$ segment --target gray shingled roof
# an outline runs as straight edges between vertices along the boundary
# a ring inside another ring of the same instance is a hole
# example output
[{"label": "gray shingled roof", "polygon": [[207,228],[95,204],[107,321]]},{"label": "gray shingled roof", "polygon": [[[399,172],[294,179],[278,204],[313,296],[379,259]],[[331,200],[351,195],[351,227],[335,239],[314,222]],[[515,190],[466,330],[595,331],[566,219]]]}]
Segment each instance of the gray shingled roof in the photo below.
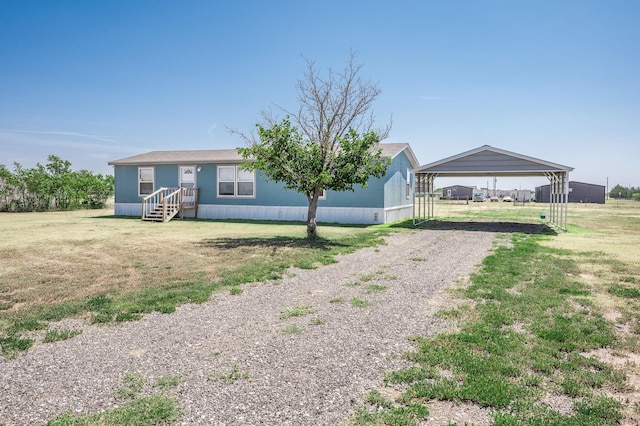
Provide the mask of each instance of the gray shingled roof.
[{"label": "gray shingled roof", "polygon": [[[196,164],[219,163],[238,163],[243,160],[236,149],[220,149],[216,150],[189,150],[167,151],[153,151],[133,156],[111,161],[107,164],[112,165],[134,165],[139,166],[165,164]],[[387,144],[378,144],[383,151],[383,157],[388,158],[392,158],[404,150],[407,149],[407,155],[415,167],[419,164],[409,145],[405,143],[389,143]]]},{"label": "gray shingled roof", "polygon": [[237,163],[242,161],[242,158],[235,149],[221,149],[217,150],[189,150],[167,151],[153,151],[133,156],[111,161],[107,164],[112,165],[146,165],[169,164],[179,164],[196,163],[200,164],[213,163]]},{"label": "gray shingled roof", "polygon": [[406,151],[406,154],[413,167],[418,167],[419,163],[409,144],[407,143],[382,143],[377,146],[382,148],[382,158],[393,158],[403,151]]}]

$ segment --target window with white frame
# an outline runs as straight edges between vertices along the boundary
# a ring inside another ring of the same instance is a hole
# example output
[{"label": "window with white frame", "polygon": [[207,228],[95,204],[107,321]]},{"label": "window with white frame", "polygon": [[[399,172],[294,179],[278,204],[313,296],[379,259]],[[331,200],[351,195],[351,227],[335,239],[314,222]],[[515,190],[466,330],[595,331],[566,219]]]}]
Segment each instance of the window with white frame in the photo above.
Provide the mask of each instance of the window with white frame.
[{"label": "window with white frame", "polygon": [[410,199],[411,191],[411,174],[409,169],[407,169],[406,172],[406,199]]},{"label": "window with white frame", "polygon": [[218,197],[244,197],[248,198],[255,197],[255,172],[242,170],[239,166],[218,166]]},{"label": "window with white frame", "polygon": [[138,192],[139,196],[144,196],[153,193],[154,189],[154,167],[138,167]]}]

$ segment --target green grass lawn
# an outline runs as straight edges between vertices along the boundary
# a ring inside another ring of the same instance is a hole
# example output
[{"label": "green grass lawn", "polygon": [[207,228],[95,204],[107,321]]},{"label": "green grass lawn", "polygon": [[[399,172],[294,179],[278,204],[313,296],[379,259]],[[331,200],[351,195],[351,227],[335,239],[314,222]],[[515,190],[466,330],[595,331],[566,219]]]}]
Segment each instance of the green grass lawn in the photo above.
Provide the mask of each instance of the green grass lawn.
[{"label": "green grass lawn", "polygon": [[[640,254],[636,251],[620,256],[620,247],[636,245],[640,231],[637,226],[640,215],[640,204],[597,206],[570,206],[570,232],[554,236],[511,233],[510,245],[501,245],[486,259],[467,285],[456,290],[461,302],[460,309],[443,311],[441,317],[457,319],[459,330],[432,337],[412,337],[416,349],[404,356],[413,367],[388,373],[383,386],[401,388],[400,396],[393,400],[386,399],[377,389],[370,392],[367,404],[360,409],[354,419],[355,424],[411,425],[429,417],[429,402],[438,401],[472,404],[487,409],[494,425],[616,425],[623,419],[631,425],[640,420],[640,405],[634,398],[629,376],[639,377],[639,367],[632,362],[617,365],[605,362],[593,355],[598,351],[623,357],[638,354],[640,331]],[[538,205],[520,206],[508,205],[493,209],[446,205],[444,221],[539,221]],[[569,398],[571,403],[570,412],[562,412],[547,402],[554,398]],[[616,323],[629,331],[616,334]],[[438,228],[438,221],[427,226]]]}]

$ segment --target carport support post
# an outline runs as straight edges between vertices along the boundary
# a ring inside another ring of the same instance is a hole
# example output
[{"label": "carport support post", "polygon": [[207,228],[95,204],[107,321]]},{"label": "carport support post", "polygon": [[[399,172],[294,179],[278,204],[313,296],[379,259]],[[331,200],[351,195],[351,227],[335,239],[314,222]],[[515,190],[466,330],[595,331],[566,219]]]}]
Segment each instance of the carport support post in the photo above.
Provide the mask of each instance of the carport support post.
[{"label": "carport support post", "polygon": [[556,173],[550,172],[546,174],[550,182],[550,194],[549,207],[550,211],[549,218],[551,223],[565,231],[567,231],[568,210],[568,172],[560,172]]},{"label": "carport support post", "polygon": [[432,219],[434,216],[434,199],[433,195],[435,174],[431,174],[415,173],[416,190],[414,191],[413,210],[413,224],[416,225]]},{"label": "carport support post", "polygon": [[427,176],[428,194],[428,198],[429,197],[427,201],[430,207],[429,212],[428,219],[430,220],[435,217],[435,193],[434,182],[436,175],[434,174],[430,174]]},{"label": "carport support post", "polygon": [[550,218],[552,223],[557,223],[556,217],[557,203],[557,176],[553,175],[553,184],[552,199],[550,206],[551,211]]},{"label": "carport support post", "polygon": [[415,188],[413,200],[413,211],[412,209],[413,217],[413,225],[415,226],[416,222],[416,218],[420,216],[420,205],[421,183],[421,179],[419,174],[415,174]]},{"label": "carport support post", "polygon": [[568,208],[569,186],[568,173],[562,173],[563,183],[563,194],[564,200],[563,207],[563,215],[562,228],[566,233],[568,225]]},{"label": "carport support post", "polygon": [[419,173],[415,175],[416,190],[414,191],[413,206],[413,222],[414,226],[424,221],[424,216],[426,212],[426,208],[425,201],[426,203],[427,192],[425,184],[425,175]]}]

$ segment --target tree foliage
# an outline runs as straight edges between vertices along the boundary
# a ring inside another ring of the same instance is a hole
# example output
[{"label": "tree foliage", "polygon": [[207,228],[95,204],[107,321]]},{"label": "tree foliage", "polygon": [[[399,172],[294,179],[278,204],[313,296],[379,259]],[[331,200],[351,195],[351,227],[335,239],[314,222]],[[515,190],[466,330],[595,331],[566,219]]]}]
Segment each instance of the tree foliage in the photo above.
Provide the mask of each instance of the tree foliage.
[{"label": "tree foliage", "polygon": [[634,199],[639,198],[634,194],[640,194],[640,188],[632,187],[624,187],[618,184],[610,190],[609,195],[610,198],[619,199]]},{"label": "tree foliage", "polygon": [[339,142],[341,148],[338,152],[328,151],[323,155],[321,146],[303,138],[287,117],[280,123],[268,129],[258,125],[260,142],[248,148],[239,148],[243,156],[249,160],[243,167],[250,169],[263,171],[270,180],[284,183],[286,188],[305,194],[309,198],[313,197],[317,188],[338,191],[354,190],[354,185],[366,186],[370,176],[380,177],[384,175],[388,163],[380,159],[381,149],[374,150],[379,138],[372,131],[360,136],[351,128]]},{"label": "tree foliage", "polygon": [[312,62],[307,61],[307,70],[303,78],[297,84],[299,108],[297,112],[284,111],[287,115],[283,120],[277,120],[271,112],[263,114],[265,122],[257,125],[257,136],[248,137],[237,131],[248,143],[248,147],[237,149],[244,158],[243,169],[262,171],[269,180],[283,182],[285,187],[306,195],[309,205],[307,220],[307,236],[317,237],[316,214],[319,198],[324,190],[343,191],[353,191],[356,185],[366,186],[371,177],[381,178],[385,173],[390,161],[382,160],[382,151],[377,144],[388,135],[389,127],[379,130],[373,130],[374,117],[370,112],[373,102],[381,92],[376,84],[361,79],[359,75],[362,66],[353,64],[355,56],[352,52],[343,71],[336,74],[330,69],[326,78],[322,77]]},{"label": "tree foliage", "polygon": [[94,174],[86,170],[72,171],[70,162],[54,155],[49,155],[47,164],[43,166],[39,163],[33,168],[27,169],[18,163],[14,163],[13,172],[4,165],[0,165],[0,211],[26,212],[31,211],[69,210],[84,208],[100,208],[104,207],[108,198],[113,195],[114,187],[114,178],[108,175]]}]

